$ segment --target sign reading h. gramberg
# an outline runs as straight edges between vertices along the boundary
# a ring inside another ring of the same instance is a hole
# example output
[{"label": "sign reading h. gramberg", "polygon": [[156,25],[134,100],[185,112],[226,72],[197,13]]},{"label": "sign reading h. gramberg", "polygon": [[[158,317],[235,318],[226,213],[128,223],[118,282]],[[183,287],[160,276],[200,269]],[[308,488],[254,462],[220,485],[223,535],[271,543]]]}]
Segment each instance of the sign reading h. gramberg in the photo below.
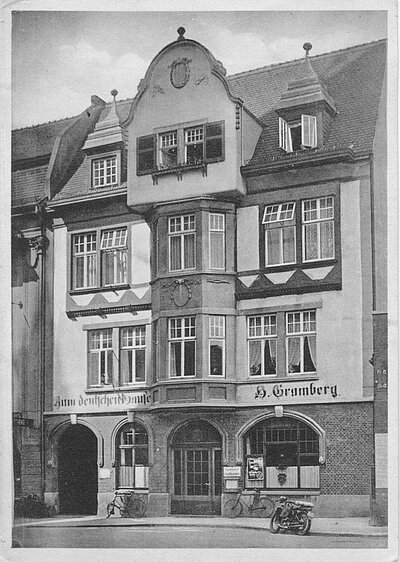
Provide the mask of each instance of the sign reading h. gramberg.
[{"label": "sign reading h. gramberg", "polygon": [[131,393],[120,392],[116,393],[108,394],[79,395],[77,398],[56,396],[53,405],[57,409],[69,408],[108,409],[106,408],[115,409],[121,407],[142,407],[149,406],[151,402],[151,396],[148,392]]},{"label": "sign reading h. gramberg", "polygon": [[335,398],[339,396],[337,388],[337,385],[319,385],[314,382],[311,382],[305,385],[291,386],[286,386],[281,383],[272,385],[272,387],[263,385],[258,385],[255,392],[254,399],[260,399],[273,397],[276,398],[301,397],[317,397],[328,396],[332,398]]}]

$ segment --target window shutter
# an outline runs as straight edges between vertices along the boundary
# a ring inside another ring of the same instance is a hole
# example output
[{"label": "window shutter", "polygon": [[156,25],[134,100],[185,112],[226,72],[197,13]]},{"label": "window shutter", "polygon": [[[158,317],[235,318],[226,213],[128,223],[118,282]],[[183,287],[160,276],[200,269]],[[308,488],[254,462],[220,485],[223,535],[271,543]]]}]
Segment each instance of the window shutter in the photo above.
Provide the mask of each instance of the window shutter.
[{"label": "window shutter", "polygon": [[150,173],[156,169],[156,134],[153,135],[145,136],[137,138],[137,142],[136,146],[137,150],[137,175],[141,175],[145,174]]},{"label": "window shutter", "polygon": [[315,116],[305,115],[303,114],[301,118],[302,144],[303,146],[313,148],[317,147],[317,135],[316,118]]},{"label": "window shutter", "polygon": [[207,162],[211,162],[220,161],[224,160],[224,122],[217,122],[209,123],[205,125],[205,158]]},{"label": "window shutter", "polygon": [[281,148],[287,152],[291,152],[292,150],[292,145],[291,140],[290,129],[288,124],[283,118],[279,117],[279,147]]}]

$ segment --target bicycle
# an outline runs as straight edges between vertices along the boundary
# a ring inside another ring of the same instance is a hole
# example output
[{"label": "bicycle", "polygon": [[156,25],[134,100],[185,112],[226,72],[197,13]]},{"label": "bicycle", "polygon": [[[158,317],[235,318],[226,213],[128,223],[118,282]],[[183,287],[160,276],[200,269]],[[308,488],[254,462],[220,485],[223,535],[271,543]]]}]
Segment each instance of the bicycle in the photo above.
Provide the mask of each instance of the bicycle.
[{"label": "bicycle", "polygon": [[225,503],[224,510],[226,516],[230,518],[235,518],[241,515],[243,511],[243,507],[246,506],[251,515],[254,512],[258,517],[270,517],[274,511],[275,503],[269,496],[261,497],[261,493],[259,489],[255,489],[252,497],[252,501],[248,504],[242,497],[244,490],[242,489],[237,497],[229,500]]},{"label": "bicycle", "polygon": [[107,506],[107,518],[114,514],[116,507],[120,512],[120,516],[123,517],[140,518],[145,514],[146,508],[145,503],[130,490],[116,490],[114,498]]}]

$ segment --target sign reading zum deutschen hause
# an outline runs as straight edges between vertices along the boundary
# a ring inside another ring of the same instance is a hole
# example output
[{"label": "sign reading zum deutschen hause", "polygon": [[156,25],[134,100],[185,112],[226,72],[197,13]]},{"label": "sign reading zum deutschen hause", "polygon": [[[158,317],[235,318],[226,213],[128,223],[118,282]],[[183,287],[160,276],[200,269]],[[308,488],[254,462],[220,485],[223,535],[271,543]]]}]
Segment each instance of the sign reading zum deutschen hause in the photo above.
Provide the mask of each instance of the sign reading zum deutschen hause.
[{"label": "sign reading zum deutschen hause", "polygon": [[140,392],[134,392],[96,393],[88,395],[82,394],[74,396],[63,396],[59,395],[55,396],[53,403],[53,409],[60,412],[84,412],[107,411],[118,411],[125,408],[134,409],[144,409],[151,405],[151,394],[145,391]]}]

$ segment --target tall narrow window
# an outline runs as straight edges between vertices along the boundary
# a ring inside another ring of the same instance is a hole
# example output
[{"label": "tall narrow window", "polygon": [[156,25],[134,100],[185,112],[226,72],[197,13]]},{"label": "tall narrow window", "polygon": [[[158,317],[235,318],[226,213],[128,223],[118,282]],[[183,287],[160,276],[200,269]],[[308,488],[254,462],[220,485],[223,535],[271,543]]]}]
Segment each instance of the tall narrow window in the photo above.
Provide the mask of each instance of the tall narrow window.
[{"label": "tall narrow window", "polygon": [[310,373],[316,373],[316,311],[310,311],[287,313],[286,318],[286,347],[287,369],[287,374]]},{"label": "tall narrow window", "polygon": [[176,166],[178,162],[178,142],[177,131],[173,131],[165,133],[159,135],[159,164],[160,168],[168,168]]},{"label": "tall narrow window", "polygon": [[101,239],[101,259],[102,285],[114,285],[127,283],[127,228],[103,231]]},{"label": "tall narrow window", "polygon": [[250,316],[248,319],[248,348],[249,370],[250,376],[271,375],[276,375],[276,338],[277,334],[276,327],[276,315],[266,315],[262,316]]},{"label": "tall narrow window", "polygon": [[204,139],[204,130],[203,126],[199,126],[185,130],[185,160],[186,164],[195,164],[203,161]]},{"label": "tall narrow window", "polygon": [[174,217],[169,218],[169,243],[170,271],[175,271],[195,268],[195,215],[186,215],[182,216]]},{"label": "tall narrow window", "polygon": [[116,155],[105,158],[93,160],[92,165],[92,183],[93,187],[102,187],[108,185],[117,184],[117,159]]},{"label": "tall narrow window", "polygon": [[113,383],[113,354],[112,333],[112,329],[106,329],[104,330],[100,330],[90,331],[88,334],[89,341],[88,376],[89,387],[98,386],[109,385]]},{"label": "tall narrow window", "polygon": [[225,376],[225,316],[209,316],[209,362],[210,370],[209,374],[212,376]]},{"label": "tall narrow window", "polygon": [[148,488],[149,467],[148,436],[146,430],[140,424],[136,423],[125,424],[119,432],[116,441],[116,466],[117,486],[128,488]]},{"label": "tall narrow window", "polygon": [[303,201],[303,260],[308,261],[332,259],[335,255],[334,248],[334,201],[332,196],[322,198]]},{"label": "tall narrow window", "polygon": [[169,361],[170,367],[169,371],[171,377],[195,376],[195,361],[196,339],[196,326],[195,317],[194,317],[173,318],[169,320]]},{"label": "tall narrow window", "polygon": [[122,385],[141,383],[145,383],[145,360],[146,338],[146,326],[140,326],[138,327],[129,327],[121,329],[120,340],[120,379]]},{"label": "tall narrow window", "polygon": [[209,259],[211,269],[225,269],[225,215],[218,213],[209,213],[209,250],[210,254]]},{"label": "tall narrow window", "polygon": [[96,235],[95,231],[90,233],[80,234],[73,236],[73,288],[78,289],[95,287],[97,284],[97,263],[96,248],[97,250]]},{"label": "tall narrow window", "polygon": [[291,202],[266,206],[264,211],[263,222],[265,226],[265,266],[275,265],[290,264],[296,262],[296,247],[295,218],[294,214],[295,208],[295,203]]}]

